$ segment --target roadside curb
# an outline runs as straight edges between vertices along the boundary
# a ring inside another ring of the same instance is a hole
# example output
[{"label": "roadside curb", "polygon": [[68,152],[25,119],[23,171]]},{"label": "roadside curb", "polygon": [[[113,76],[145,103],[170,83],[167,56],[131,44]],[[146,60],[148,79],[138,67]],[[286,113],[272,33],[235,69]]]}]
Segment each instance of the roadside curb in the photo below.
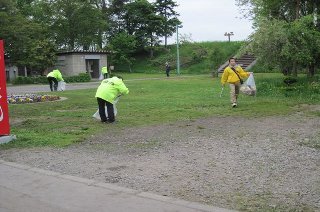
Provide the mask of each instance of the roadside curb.
[{"label": "roadside curb", "polygon": [[166,203],[169,205],[171,204],[173,205],[182,206],[199,211],[206,212],[230,212],[234,210],[225,209],[207,205],[199,204],[201,203],[191,202],[187,201],[159,195],[147,192],[138,191],[133,189],[118,186],[113,184],[98,182],[94,180],[73,176],[63,174],[51,171],[41,169],[32,167],[25,165],[12,162],[8,162],[0,159],[0,164],[14,168],[28,171],[36,173],[40,175],[45,175],[66,180],[72,181],[90,186],[99,187],[99,188],[111,190],[117,193],[123,193],[140,197],[147,199],[154,200]]}]

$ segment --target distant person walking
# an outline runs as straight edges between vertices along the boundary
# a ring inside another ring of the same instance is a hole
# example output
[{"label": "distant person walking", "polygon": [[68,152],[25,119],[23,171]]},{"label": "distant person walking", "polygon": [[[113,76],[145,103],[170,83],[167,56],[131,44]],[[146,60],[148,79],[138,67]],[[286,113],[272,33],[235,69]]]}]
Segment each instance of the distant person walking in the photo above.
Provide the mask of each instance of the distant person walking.
[{"label": "distant person walking", "polygon": [[170,66],[168,62],[166,62],[165,65],[166,72],[166,76],[169,77],[170,75]]},{"label": "distant person walking", "polygon": [[243,70],[242,67],[236,64],[236,59],[234,58],[230,58],[229,61],[229,66],[225,68],[221,78],[221,82],[222,86],[225,86],[225,83],[229,83],[230,89],[230,98],[232,106],[233,107],[237,107],[237,100],[239,93],[241,84],[243,83],[243,79],[241,78],[246,78],[250,76],[251,73]]},{"label": "distant person walking", "polygon": [[108,68],[105,66],[103,66],[101,70],[101,72],[103,75],[104,79],[106,79],[110,77],[108,72]]},{"label": "distant person walking", "polygon": [[[106,79],[103,80],[97,90],[95,96],[97,99],[98,104],[99,108],[99,113],[101,120],[101,122],[110,123],[114,122],[115,120],[114,109],[113,105],[118,97],[129,93],[128,89],[123,82],[123,81],[122,77],[116,76],[114,76],[114,77]],[[105,105],[107,108],[108,117],[106,116],[105,109]]]},{"label": "distant person walking", "polygon": [[64,81],[62,77],[62,76],[61,72],[57,69],[54,70],[47,75],[48,83],[49,81],[50,90],[53,91],[57,91],[58,86],[58,82],[60,81]]}]

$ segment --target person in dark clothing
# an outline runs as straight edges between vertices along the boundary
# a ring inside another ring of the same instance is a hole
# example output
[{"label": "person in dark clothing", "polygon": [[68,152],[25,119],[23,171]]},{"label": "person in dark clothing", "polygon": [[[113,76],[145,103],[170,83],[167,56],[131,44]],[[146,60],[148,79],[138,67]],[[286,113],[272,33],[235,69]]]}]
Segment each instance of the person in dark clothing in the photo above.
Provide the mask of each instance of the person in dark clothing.
[{"label": "person in dark clothing", "polygon": [[166,64],[166,74],[168,78],[170,75],[169,76],[170,72],[170,66],[168,62],[166,62],[165,66]]}]

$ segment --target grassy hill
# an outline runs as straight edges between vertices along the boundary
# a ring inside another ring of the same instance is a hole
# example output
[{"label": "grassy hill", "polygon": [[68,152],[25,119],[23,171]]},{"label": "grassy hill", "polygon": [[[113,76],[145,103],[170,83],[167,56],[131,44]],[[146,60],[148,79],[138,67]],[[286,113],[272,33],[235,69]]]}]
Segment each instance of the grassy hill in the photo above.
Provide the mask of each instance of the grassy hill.
[{"label": "grassy hill", "polygon": [[[220,65],[224,63],[228,58],[235,55],[243,44],[243,42],[236,41],[238,42],[212,42],[190,43],[184,43],[179,45],[180,65],[180,70],[181,74],[197,74],[212,73],[212,71],[216,71]],[[153,59],[149,57],[151,56],[146,52],[135,55],[135,59],[134,63],[132,67],[132,71],[136,73],[155,73],[164,72],[165,67],[165,63],[167,60],[170,64],[172,72],[176,72],[177,50],[175,45],[169,45],[166,50],[163,46],[156,48]],[[127,72],[129,70],[128,66],[122,64],[122,65],[115,65],[115,71],[123,71]]]}]

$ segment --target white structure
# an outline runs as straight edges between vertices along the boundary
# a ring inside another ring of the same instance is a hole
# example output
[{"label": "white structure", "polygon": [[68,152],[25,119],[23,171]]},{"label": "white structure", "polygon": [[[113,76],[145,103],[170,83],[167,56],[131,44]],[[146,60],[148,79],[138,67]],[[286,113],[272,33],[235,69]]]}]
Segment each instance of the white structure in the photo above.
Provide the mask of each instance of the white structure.
[{"label": "white structure", "polygon": [[58,57],[57,62],[55,66],[60,70],[63,76],[75,76],[81,73],[90,73],[91,77],[94,78],[99,78],[101,69],[104,66],[108,66],[107,58],[108,52],[104,51],[72,51],[68,52],[64,52],[58,53]]},{"label": "white structure", "polygon": [[[110,52],[102,51],[71,51],[69,52],[61,52],[57,54],[57,61],[55,67],[61,71],[63,76],[76,76],[82,73],[90,73],[92,78],[99,78],[101,69],[104,65],[108,67],[108,61],[107,57]],[[9,61],[5,61],[7,62],[5,66],[6,71],[6,75],[7,81],[13,80],[19,76],[26,76],[24,77],[35,75],[31,71],[27,71],[27,67],[19,67],[12,65]],[[53,70],[53,67],[46,69],[45,74]]]},{"label": "white structure", "polygon": [[10,81],[14,79],[18,76],[18,67],[10,65],[6,65],[5,67],[6,73],[6,77],[7,79],[5,80]]}]

